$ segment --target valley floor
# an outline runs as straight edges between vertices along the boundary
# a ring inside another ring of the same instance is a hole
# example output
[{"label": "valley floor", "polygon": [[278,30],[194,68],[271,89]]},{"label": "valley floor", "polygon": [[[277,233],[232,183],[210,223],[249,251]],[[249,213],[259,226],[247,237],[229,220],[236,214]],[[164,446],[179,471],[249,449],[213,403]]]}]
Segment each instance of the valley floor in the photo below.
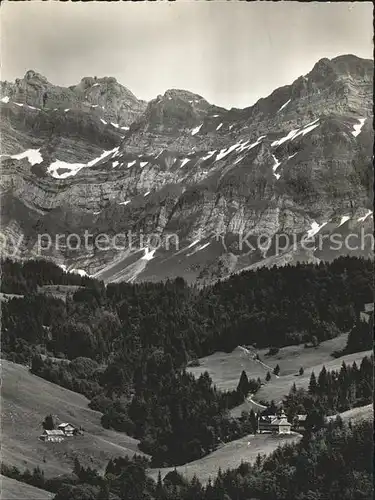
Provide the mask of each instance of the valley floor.
[{"label": "valley floor", "polygon": [[[297,442],[301,438],[301,434],[293,433],[293,434],[281,436],[269,434],[259,434],[255,435],[251,434],[229,443],[224,444],[210,454],[198,460],[176,467],[177,471],[187,478],[192,479],[195,474],[203,484],[207,483],[209,478],[214,479],[220,469],[224,471],[229,468],[232,469],[239,467],[242,462],[246,462],[253,463],[259,454],[263,455],[267,455],[274,451],[278,446],[286,443]],[[175,470],[174,466],[166,468],[155,468],[150,471],[150,476],[157,481],[159,470],[163,479],[168,472]]]}]

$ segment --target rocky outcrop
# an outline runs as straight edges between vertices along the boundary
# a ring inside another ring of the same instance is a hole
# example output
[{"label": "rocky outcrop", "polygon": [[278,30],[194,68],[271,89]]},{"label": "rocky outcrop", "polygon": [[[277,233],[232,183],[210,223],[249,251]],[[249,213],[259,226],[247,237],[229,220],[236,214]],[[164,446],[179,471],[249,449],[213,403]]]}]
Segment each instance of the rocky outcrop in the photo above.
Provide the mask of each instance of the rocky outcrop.
[{"label": "rocky outcrop", "polygon": [[120,84],[112,77],[99,78],[95,77],[84,77],[78,85],[73,85],[67,88],[53,85],[43,76],[32,70],[28,70],[23,79],[18,79],[13,83],[1,82],[1,94],[8,97],[10,101],[39,108],[63,110],[67,109],[85,111],[119,126],[128,126],[146,109],[146,102],[137,99],[132,92]]},{"label": "rocky outcrop", "polygon": [[[227,110],[210,104],[200,96],[183,90],[169,90],[146,105],[113,79],[84,78],[79,85],[62,90],[52,86],[41,76],[28,71],[22,84],[1,87],[9,93],[1,100],[4,141],[1,188],[5,196],[6,224],[19,234],[28,234],[28,244],[21,253],[34,252],[38,233],[81,234],[88,228],[95,236],[102,232],[111,237],[132,231],[136,248],[87,249],[69,250],[64,247],[52,250],[48,256],[75,268],[79,267],[106,280],[156,279],[182,274],[189,279],[210,280],[250,266],[283,264],[297,260],[316,260],[330,254],[326,248],[305,250],[295,245],[275,255],[275,247],[282,234],[299,239],[304,234],[318,234],[317,227],[341,228],[342,217],[351,222],[353,230],[371,229],[372,185],[372,82],[373,62],[352,56],[320,60],[309,73],[243,110]],[[164,239],[174,234],[178,239],[178,246],[147,251],[147,235]],[[51,101],[62,104],[56,109],[37,101],[45,87]],[[259,236],[270,239],[269,249],[259,245]],[[21,103],[21,88],[26,88],[27,100]],[[61,109],[66,103],[70,99],[70,108]],[[100,111],[104,98],[106,110]]]}]

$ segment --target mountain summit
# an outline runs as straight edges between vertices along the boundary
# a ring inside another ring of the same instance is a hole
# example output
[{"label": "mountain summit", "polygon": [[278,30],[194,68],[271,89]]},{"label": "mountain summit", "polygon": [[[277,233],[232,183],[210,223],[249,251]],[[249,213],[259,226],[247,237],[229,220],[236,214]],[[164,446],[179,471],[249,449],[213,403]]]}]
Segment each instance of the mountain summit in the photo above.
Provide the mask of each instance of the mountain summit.
[{"label": "mountain summit", "polygon": [[40,108],[55,109],[70,109],[96,113],[100,117],[106,120],[114,122],[122,126],[131,124],[137,116],[144,111],[146,105],[145,101],[138,100],[130,90],[118,83],[114,77],[84,77],[79,84],[71,86],[67,88],[53,85],[43,76],[32,70],[28,70],[22,79],[18,79],[13,83],[1,82],[1,94],[7,96],[12,101]]}]

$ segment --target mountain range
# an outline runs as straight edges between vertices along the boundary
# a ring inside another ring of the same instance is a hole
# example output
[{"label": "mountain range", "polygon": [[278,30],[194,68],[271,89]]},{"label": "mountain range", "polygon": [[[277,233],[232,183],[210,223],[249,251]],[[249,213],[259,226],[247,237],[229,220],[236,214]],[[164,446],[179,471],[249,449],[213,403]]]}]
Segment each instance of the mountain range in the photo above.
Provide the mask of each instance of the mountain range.
[{"label": "mountain range", "polygon": [[[84,77],[79,84],[66,88],[53,85],[32,69],[13,83],[1,82],[1,225],[3,250],[16,258],[44,257],[52,259],[67,270],[85,273],[106,281],[152,281],[179,276],[204,284],[242,270],[291,263],[330,260],[342,254],[373,255],[370,238],[373,231],[373,62],[349,54],[330,59],[324,58],[317,62],[310,72],[245,109],[226,109],[210,104],[202,96],[183,90],[171,89],[149,102],[142,101],[113,78]],[[333,249],[328,237],[335,235],[342,240],[352,234],[351,244]],[[100,245],[82,245],[85,231],[102,241]],[[314,238],[313,245],[304,245],[302,239],[306,235]],[[38,248],[38,236],[44,234],[42,253]],[[46,239],[55,242],[59,234],[59,244],[45,245]],[[77,249],[67,243],[75,239]]]}]

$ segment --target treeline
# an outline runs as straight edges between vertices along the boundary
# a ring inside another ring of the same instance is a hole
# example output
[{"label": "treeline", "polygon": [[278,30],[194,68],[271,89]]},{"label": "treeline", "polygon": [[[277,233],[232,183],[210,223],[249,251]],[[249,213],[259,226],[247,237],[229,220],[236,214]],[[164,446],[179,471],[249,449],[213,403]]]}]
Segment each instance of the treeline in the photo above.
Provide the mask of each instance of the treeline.
[{"label": "treeline", "polygon": [[340,370],[333,370],[329,371],[323,366],[317,377],[313,371],[311,375],[308,390],[302,389],[297,389],[294,383],[289,394],[284,399],[284,407],[291,422],[297,414],[313,414],[328,415],[346,411],[352,408],[366,405],[372,403],[373,393],[373,356],[369,357],[365,356],[362,360],[359,369],[355,361],[352,366],[347,365],[343,362]]},{"label": "treeline", "polygon": [[[189,286],[180,278],[163,283],[111,284],[106,287],[101,282],[66,273],[52,263],[41,261],[20,264],[7,261],[3,262],[2,271],[3,290],[9,293],[20,292],[20,288],[6,284],[25,281],[29,291],[15,305],[10,301],[2,307],[6,328],[2,346],[5,353],[13,352],[13,339],[25,341],[30,344],[42,344],[55,355],[64,355],[70,359],[81,356],[89,357],[98,361],[107,360],[114,352],[125,351],[132,357],[132,350],[161,348],[170,353],[176,364],[183,365],[190,359],[209,354],[217,350],[230,351],[240,344],[251,344],[261,347],[271,346],[278,347],[316,340],[320,342],[352,329],[364,304],[373,300],[373,267],[371,261],[350,257],[342,257],[331,263],[305,264],[245,272],[200,290]],[[59,304],[51,297],[35,298],[36,287],[47,283],[62,284],[66,282],[83,285],[72,298]],[[44,326],[50,326],[48,343]],[[27,329],[23,326],[30,318],[32,322]],[[53,307],[53,316],[47,312]]]},{"label": "treeline", "polygon": [[[125,466],[131,463],[133,472],[137,468],[144,471],[150,466],[149,462],[146,457],[135,454],[131,459],[127,457],[110,460],[106,467],[105,476],[100,475],[96,469],[82,466],[77,458],[75,458],[71,474],[64,474],[48,479],[46,478],[43,470],[38,466],[31,471],[27,468],[22,473],[19,468],[15,466],[10,466],[1,461],[0,466],[0,473],[4,476],[56,494],[61,498],[83,500],[90,500],[90,498],[97,500],[109,500],[108,494],[110,490],[108,487],[107,482],[111,475],[119,474],[121,465]],[[72,494],[72,498],[68,496],[68,492]],[[79,492],[79,496],[74,496]],[[55,495],[54,499],[59,498]]]},{"label": "treeline", "polygon": [[254,464],[242,463],[237,469],[222,471],[205,486],[195,477],[190,480],[184,477],[175,470],[170,472],[162,479],[159,473],[157,482],[147,476],[148,462],[141,457],[121,458],[110,461],[102,477],[96,471],[83,468],[76,459],[72,474],[51,480],[60,485],[54,500],[168,500],[233,500],[249,498],[259,500],[371,500],[373,493],[373,483],[372,470],[373,448],[372,443],[373,427],[371,422],[363,422],[356,425],[344,425],[339,417],[336,421],[323,426],[296,444],[287,444],[279,448],[267,457],[258,456]]},{"label": "treeline", "polygon": [[364,321],[360,321],[356,323],[349,333],[346,347],[342,351],[333,353],[337,358],[344,355],[373,349],[374,345],[374,340],[373,336],[374,328],[374,319],[371,315],[369,322]]}]

